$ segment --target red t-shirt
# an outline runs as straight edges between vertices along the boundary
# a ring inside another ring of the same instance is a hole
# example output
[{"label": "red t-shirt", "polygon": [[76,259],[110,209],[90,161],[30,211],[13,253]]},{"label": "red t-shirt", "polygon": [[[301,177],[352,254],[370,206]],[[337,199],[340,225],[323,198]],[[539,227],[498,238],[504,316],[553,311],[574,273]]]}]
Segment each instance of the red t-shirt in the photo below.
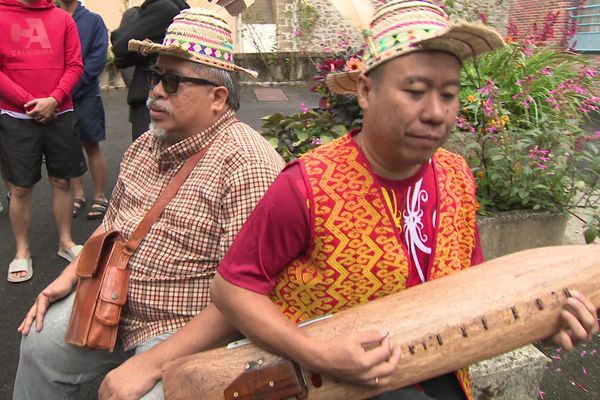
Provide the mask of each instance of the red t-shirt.
[{"label": "red t-shirt", "polygon": [[[229,282],[236,285],[261,294],[270,294],[276,283],[278,274],[283,269],[294,259],[305,254],[310,247],[312,231],[309,209],[309,203],[300,165],[294,164],[281,173],[260,201],[241,230],[218,268],[219,274]],[[409,261],[409,275],[406,287],[414,286],[427,280],[431,263],[430,256],[435,238],[437,193],[432,163],[427,163],[415,175],[405,180],[393,181],[379,178],[385,199],[396,226],[396,234],[406,250]],[[475,247],[472,257],[472,265],[481,263],[483,259],[477,228],[475,234]]]}]

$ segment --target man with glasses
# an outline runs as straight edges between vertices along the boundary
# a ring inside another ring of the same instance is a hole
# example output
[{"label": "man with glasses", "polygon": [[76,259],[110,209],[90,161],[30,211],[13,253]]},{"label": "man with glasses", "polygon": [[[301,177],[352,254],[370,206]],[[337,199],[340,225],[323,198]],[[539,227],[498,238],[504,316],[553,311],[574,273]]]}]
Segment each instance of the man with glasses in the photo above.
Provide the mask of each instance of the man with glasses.
[{"label": "man with glasses", "polygon": [[[144,73],[151,88],[147,102],[151,119],[151,129],[134,142],[126,152],[106,216],[96,233],[116,229],[127,239],[169,181],[189,157],[208,146],[207,152],[157,220],[129,262],[130,280],[128,298],[121,317],[119,342],[113,353],[83,349],[65,343],[64,338],[74,296],[69,294],[76,282],[76,261],[72,263],[42,292],[18,329],[23,336],[13,399],[72,399],[82,383],[91,382],[109,372],[100,387],[99,398],[162,399],[161,368],[165,361],[206,349],[216,340],[233,334],[233,330],[209,303],[209,285],[218,264],[247,217],[285,164],[265,139],[234,116],[239,104],[238,91],[231,73],[242,68],[233,65],[231,32],[223,19],[207,10],[184,10],[175,18],[162,45],[151,42],[133,41],[130,46],[145,54],[158,53],[159,57],[155,66]],[[212,47],[212,43],[222,43],[220,47],[200,53],[191,50]],[[170,44],[185,41],[187,50]],[[197,38],[209,38],[205,43]]]}]

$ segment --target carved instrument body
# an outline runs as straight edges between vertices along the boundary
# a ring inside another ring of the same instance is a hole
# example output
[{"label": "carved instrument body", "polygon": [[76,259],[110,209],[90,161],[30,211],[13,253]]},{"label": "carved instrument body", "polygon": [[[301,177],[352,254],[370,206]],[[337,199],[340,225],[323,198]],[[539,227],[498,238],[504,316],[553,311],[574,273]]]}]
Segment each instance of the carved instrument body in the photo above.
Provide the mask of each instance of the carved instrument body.
[{"label": "carved instrument body", "polygon": [[311,336],[329,338],[351,332],[374,329],[388,329],[393,345],[402,347],[403,356],[392,382],[389,386],[367,387],[339,381],[327,376],[313,376],[307,371],[302,371],[292,363],[249,344],[230,349],[221,348],[182,358],[167,365],[162,374],[166,400],[198,399],[275,399],[298,398],[321,399],[361,399],[426,380],[548,337],[557,330],[560,310],[572,290],[577,290],[589,298],[596,308],[600,308],[600,245],[577,246],[558,246],[526,250],[489,261],[469,269],[336,314],[329,318],[304,327]]}]

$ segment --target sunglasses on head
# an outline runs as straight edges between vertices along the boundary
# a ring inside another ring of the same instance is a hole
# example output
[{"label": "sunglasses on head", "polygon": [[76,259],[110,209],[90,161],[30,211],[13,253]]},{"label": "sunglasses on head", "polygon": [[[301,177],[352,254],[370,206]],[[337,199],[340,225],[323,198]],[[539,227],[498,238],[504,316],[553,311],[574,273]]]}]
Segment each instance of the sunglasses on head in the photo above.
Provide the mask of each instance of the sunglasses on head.
[{"label": "sunglasses on head", "polygon": [[176,93],[181,82],[187,82],[207,86],[222,86],[205,79],[183,76],[173,73],[161,73],[154,69],[148,69],[143,72],[150,89],[153,89],[160,81],[166,93],[172,94]]}]

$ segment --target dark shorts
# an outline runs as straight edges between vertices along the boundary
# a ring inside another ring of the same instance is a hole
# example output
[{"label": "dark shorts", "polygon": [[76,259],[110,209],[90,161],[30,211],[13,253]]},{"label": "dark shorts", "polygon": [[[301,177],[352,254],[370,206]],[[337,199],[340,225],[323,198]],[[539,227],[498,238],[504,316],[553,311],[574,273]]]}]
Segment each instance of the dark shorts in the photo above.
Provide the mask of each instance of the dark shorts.
[{"label": "dark shorts", "polygon": [[105,126],[105,114],[101,96],[95,96],[77,100],[74,104],[74,109],[78,122],[81,141],[98,143],[106,139]]},{"label": "dark shorts", "polygon": [[66,112],[44,126],[32,120],[17,119],[5,114],[0,114],[0,165],[3,178],[18,187],[31,187],[41,179],[41,172],[42,156],[45,160],[49,176],[62,179],[70,179],[80,176],[87,170],[79,136],[76,118],[74,112]]}]

